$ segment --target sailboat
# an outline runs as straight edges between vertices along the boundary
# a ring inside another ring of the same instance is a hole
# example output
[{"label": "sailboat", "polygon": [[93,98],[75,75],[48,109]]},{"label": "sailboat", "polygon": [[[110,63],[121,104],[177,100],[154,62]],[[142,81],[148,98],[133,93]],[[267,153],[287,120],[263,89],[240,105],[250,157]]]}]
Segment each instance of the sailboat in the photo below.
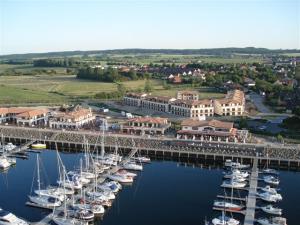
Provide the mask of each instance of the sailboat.
[{"label": "sailboat", "polygon": [[287,223],[286,218],[280,217],[274,217],[269,219],[267,218],[263,218],[257,219],[257,222],[262,225],[287,225]]},{"label": "sailboat", "polygon": [[39,161],[39,157],[37,154],[37,179],[38,189],[35,191],[36,195],[34,195],[28,196],[31,202],[34,203],[38,206],[44,208],[52,208],[57,207],[61,205],[61,201],[57,198],[53,196],[45,195],[40,195],[44,192],[41,192],[41,185],[40,176]]},{"label": "sailboat", "polygon": [[9,168],[11,165],[11,164],[6,156],[2,155],[1,157],[0,155],[0,169],[4,170]]},{"label": "sailboat", "polygon": [[274,177],[275,176],[267,175],[269,176],[264,176],[263,179],[264,182],[268,184],[277,185],[279,185],[279,179]]},{"label": "sailboat", "polygon": [[222,215],[218,217],[213,219],[212,222],[213,225],[239,225],[240,223],[239,221],[233,218],[225,216],[224,210],[223,212],[222,210]]}]

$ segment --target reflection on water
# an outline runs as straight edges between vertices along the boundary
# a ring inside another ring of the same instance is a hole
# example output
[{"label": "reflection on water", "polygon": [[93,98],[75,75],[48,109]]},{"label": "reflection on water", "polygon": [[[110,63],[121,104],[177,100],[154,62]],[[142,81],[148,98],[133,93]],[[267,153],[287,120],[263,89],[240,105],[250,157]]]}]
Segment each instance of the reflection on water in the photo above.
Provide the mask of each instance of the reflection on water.
[{"label": "reflection on water", "polygon": [[[218,194],[224,194],[224,192],[220,187],[222,180],[222,169],[220,165],[216,164],[205,164],[181,163],[170,161],[155,160],[150,164],[144,165],[144,171],[140,173],[134,183],[129,186],[124,186],[123,190],[119,193],[111,208],[108,209],[104,216],[103,220],[95,222],[96,224],[107,225],[115,225],[119,224],[128,225],[198,225],[203,224],[205,217],[209,219],[219,214],[219,213],[212,210],[212,204]],[[49,213],[49,211],[28,207],[25,204],[31,191],[34,171],[36,166],[36,159],[34,153],[30,153],[28,160],[18,159],[15,167],[10,168],[10,170],[0,174],[0,207],[4,208],[30,221],[37,221]],[[280,174],[281,182],[280,186],[284,200],[277,205],[283,208],[284,216],[287,217],[289,225],[297,224],[297,207],[295,207],[300,201],[300,196],[298,193],[300,189],[300,174],[296,172],[282,171]],[[42,179],[45,184],[55,184],[57,177],[57,170],[56,155],[54,151],[44,151],[40,156],[42,160]],[[80,153],[72,154],[62,153],[61,156],[68,170],[73,169],[79,165]],[[240,192],[235,195],[245,196],[246,192]],[[241,215],[235,217],[242,219]],[[259,200],[257,204],[263,204]],[[258,212],[257,215],[264,215]]]}]

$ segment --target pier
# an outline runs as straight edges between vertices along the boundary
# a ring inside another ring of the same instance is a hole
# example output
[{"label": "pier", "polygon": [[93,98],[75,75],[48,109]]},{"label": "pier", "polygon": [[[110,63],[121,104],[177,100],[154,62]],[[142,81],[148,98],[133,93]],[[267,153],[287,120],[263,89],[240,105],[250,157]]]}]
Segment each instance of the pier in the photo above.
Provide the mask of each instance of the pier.
[{"label": "pier", "polygon": [[245,216],[244,225],[253,225],[255,220],[256,199],[257,188],[258,180],[258,160],[256,159],[254,159],[250,179],[249,187],[249,191],[247,199]]}]

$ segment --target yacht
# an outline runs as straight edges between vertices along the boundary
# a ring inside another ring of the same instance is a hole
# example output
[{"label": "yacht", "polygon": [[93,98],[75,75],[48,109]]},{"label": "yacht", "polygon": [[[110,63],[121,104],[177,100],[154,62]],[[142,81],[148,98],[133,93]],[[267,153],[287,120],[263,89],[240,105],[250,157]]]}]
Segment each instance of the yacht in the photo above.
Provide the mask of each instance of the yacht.
[{"label": "yacht", "polygon": [[269,214],[281,216],[282,214],[282,209],[273,207],[272,205],[269,205],[261,207],[261,210],[264,211],[264,212]]},{"label": "yacht", "polygon": [[11,164],[7,158],[6,156],[0,156],[0,169],[4,170],[9,168],[11,165]]},{"label": "yacht", "polygon": [[150,163],[151,161],[152,160],[148,157],[144,157],[140,156],[141,157],[132,157],[131,159],[138,162],[143,163]]},{"label": "yacht", "polygon": [[93,212],[91,210],[84,208],[76,208],[76,209],[72,207],[71,206],[72,211],[70,213],[70,217],[72,217],[77,219],[81,221],[93,221],[95,216]]},{"label": "yacht", "polygon": [[64,201],[66,199],[65,195],[60,192],[55,188],[50,188],[46,189],[36,190],[34,191],[36,195],[40,196],[44,196],[51,197],[55,198],[61,201]]},{"label": "yacht", "polygon": [[239,182],[232,180],[224,180],[221,186],[221,187],[228,188],[243,188],[247,185],[246,184],[245,182]]},{"label": "yacht", "polygon": [[275,176],[267,175],[269,176],[264,176],[263,179],[264,182],[268,184],[275,185],[279,185],[279,179],[274,177]]},{"label": "yacht", "polygon": [[225,161],[225,167],[230,167],[234,169],[247,169],[251,166],[249,164],[245,165],[246,164],[242,164],[238,162],[233,162],[233,161],[228,159],[228,160]]},{"label": "yacht", "polygon": [[55,224],[60,225],[88,225],[88,222],[85,222],[77,220],[73,218],[68,218],[61,216],[63,217],[57,216],[53,216],[52,220]]},{"label": "yacht", "polygon": [[214,207],[227,209],[235,211],[240,211],[245,207],[242,205],[234,204],[234,203],[226,201],[214,201]]},{"label": "yacht", "polygon": [[114,181],[116,181],[122,183],[131,183],[133,182],[133,178],[131,177],[126,176],[122,175],[111,174],[107,175],[108,178]]},{"label": "yacht", "polygon": [[135,177],[138,175],[135,173],[129,172],[125,170],[122,169],[118,171],[114,174],[118,175],[122,175],[134,178]]},{"label": "yacht", "polygon": [[263,218],[257,219],[257,222],[262,225],[287,225],[287,223],[286,218],[280,217],[272,217],[274,218],[266,219],[268,218]]},{"label": "yacht", "polygon": [[45,196],[40,196],[36,195],[38,196],[28,196],[31,202],[34,203],[40,207],[45,208],[52,208],[61,206],[61,201],[59,199],[51,197]]},{"label": "yacht", "polygon": [[98,198],[103,196],[107,199],[110,200],[114,200],[115,198],[115,196],[112,191],[98,191],[100,192],[94,191],[90,191],[92,192],[86,192],[87,196],[88,196],[92,198]]},{"label": "yacht", "polygon": [[99,216],[99,215],[103,215],[105,211],[104,207],[102,205],[98,204],[88,204],[85,203],[81,204],[73,204],[73,208],[78,210],[79,209],[87,209],[93,212],[93,214]]},{"label": "yacht", "polygon": [[0,208],[0,225],[29,225],[28,223],[21,219],[17,217],[13,214]]},{"label": "yacht", "polygon": [[266,168],[268,169],[264,169],[263,168],[262,173],[274,175],[279,175],[279,172],[277,170],[273,169],[272,169]]},{"label": "yacht", "polygon": [[139,165],[134,162],[127,162],[129,163],[125,163],[123,166],[124,169],[133,170],[141,171],[143,170],[143,166],[141,165]]},{"label": "yacht", "polygon": [[225,173],[224,177],[226,178],[237,177],[241,177],[245,178],[249,177],[249,173],[246,171],[242,171],[235,169],[229,172]]},{"label": "yacht", "polygon": [[272,186],[267,185],[264,187],[260,189],[264,192],[267,192],[271,194],[277,194],[277,189],[270,187]]},{"label": "yacht", "polygon": [[79,190],[82,188],[82,183],[81,183],[77,180],[72,181],[68,180],[62,181],[63,180],[58,180],[57,183],[64,188],[68,189]]},{"label": "yacht", "polygon": [[15,149],[17,146],[13,144],[10,142],[9,143],[3,146],[3,152],[9,152]]},{"label": "yacht", "polygon": [[240,223],[239,221],[233,218],[225,216],[224,212],[223,211],[222,215],[217,218],[215,218],[212,220],[212,224],[215,225],[239,225]]},{"label": "yacht", "polygon": [[271,194],[267,192],[262,192],[264,193],[258,193],[258,196],[263,200],[269,202],[277,202],[282,200],[282,196],[281,195],[277,193],[278,194]]},{"label": "yacht", "polygon": [[114,181],[109,181],[111,182],[106,182],[97,186],[98,189],[105,191],[113,191],[111,192],[115,193],[119,192],[122,187],[121,186],[118,182]]}]

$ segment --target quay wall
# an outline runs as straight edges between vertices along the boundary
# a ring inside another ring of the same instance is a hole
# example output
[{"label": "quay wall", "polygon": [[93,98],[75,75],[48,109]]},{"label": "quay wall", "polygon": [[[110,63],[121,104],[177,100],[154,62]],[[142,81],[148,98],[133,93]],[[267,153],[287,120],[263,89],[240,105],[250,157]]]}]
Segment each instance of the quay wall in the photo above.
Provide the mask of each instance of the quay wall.
[{"label": "quay wall", "polygon": [[[300,150],[298,146],[281,146],[277,147],[258,144],[224,143],[226,142],[206,142],[182,140],[160,137],[153,138],[147,137],[118,134],[112,134],[106,133],[104,136],[104,144],[107,151],[114,151],[117,145],[119,150],[128,153],[134,147],[138,148],[141,154],[166,157],[174,157],[224,161],[227,159],[237,159],[241,162],[248,163],[252,163],[254,158],[258,158],[259,165],[265,165],[267,161],[271,165],[279,165],[283,167],[300,167]],[[93,131],[66,131],[46,129],[30,128],[6,126],[0,126],[0,135],[4,138],[6,142],[11,142],[19,144],[34,140],[45,142],[50,149],[55,149],[56,143],[59,149],[63,148],[72,151],[81,151],[84,147],[84,142],[88,141],[91,149],[100,151],[102,141],[101,132]]]}]

